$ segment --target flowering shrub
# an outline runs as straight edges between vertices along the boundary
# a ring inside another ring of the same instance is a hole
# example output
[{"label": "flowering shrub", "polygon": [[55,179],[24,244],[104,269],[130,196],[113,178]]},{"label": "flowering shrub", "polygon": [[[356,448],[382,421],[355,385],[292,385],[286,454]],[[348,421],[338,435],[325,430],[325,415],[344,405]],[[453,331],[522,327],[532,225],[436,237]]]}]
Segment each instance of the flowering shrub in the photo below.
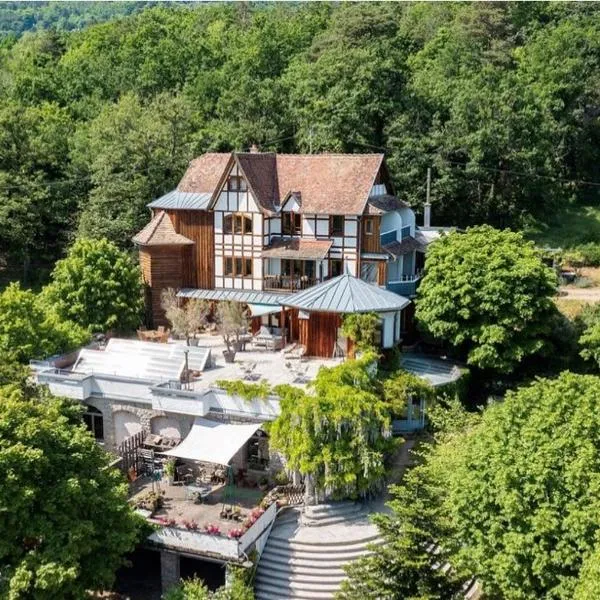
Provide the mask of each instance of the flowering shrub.
[{"label": "flowering shrub", "polygon": [[204,525],[205,532],[212,535],[220,535],[220,529],[217,525],[210,523]]},{"label": "flowering shrub", "polygon": [[197,522],[193,520],[189,521],[188,520],[184,520],[183,522],[182,520],[182,525],[187,529],[191,531],[196,531],[200,528]]},{"label": "flowering shrub", "polygon": [[233,528],[235,529],[231,529],[228,533],[228,537],[232,539],[237,539],[241,537],[245,532],[243,528]]}]

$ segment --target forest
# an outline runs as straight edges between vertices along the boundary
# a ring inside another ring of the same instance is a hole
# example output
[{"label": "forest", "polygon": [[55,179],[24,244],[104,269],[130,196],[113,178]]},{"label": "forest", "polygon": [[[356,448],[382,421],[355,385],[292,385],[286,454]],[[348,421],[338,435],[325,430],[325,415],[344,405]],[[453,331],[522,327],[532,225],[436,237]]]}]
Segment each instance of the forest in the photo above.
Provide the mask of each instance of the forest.
[{"label": "forest", "polygon": [[147,203],[175,186],[191,158],[207,151],[244,150],[255,142],[262,151],[299,152],[386,152],[398,196],[419,210],[425,198],[425,172],[431,166],[434,224],[470,225],[483,223],[516,229],[558,218],[563,210],[598,204],[600,152],[598,64],[600,60],[600,14],[595,3],[377,3],[180,4],[154,6],[89,27],[44,27],[4,37],[0,45],[0,281],[18,280],[33,288],[45,283],[53,265],[77,235],[105,237],[128,250],[131,237],[147,221]]}]

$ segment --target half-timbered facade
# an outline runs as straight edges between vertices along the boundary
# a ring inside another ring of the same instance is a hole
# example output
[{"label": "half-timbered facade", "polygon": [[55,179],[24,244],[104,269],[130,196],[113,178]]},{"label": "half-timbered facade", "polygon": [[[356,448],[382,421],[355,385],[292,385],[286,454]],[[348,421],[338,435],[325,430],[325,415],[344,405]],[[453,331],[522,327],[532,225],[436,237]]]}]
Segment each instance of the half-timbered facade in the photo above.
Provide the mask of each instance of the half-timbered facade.
[{"label": "half-timbered facade", "polygon": [[200,291],[224,290],[286,294],[302,291],[331,278],[348,274],[408,297],[413,296],[423,262],[423,254],[428,240],[416,225],[414,211],[395,196],[383,154],[340,154],[298,155],[249,152],[245,153],[207,153],[191,162],[177,189],[149,204],[153,220],[133,239],[139,247],[142,270],[148,291],[148,305],[155,323],[161,323],[160,293],[165,287],[186,288]]}]

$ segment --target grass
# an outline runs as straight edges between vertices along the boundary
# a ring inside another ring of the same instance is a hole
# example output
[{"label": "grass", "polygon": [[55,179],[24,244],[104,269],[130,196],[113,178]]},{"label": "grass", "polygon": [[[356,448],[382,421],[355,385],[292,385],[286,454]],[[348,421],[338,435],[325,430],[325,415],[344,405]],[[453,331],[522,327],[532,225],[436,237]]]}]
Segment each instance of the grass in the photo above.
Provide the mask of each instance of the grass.
[{"label": "grass", "polygon": [[558,297],[555,300],[558,310],[564,315],[571,320],[578,316],[589,303],[583,300],[562,298]]},{"label": "grass", "polygon": [[553,248],[569,248],[589,242],[599,243],[600,239],[600,207],[589,205],[569,205],[565,210],[558,214],[550,221],[546,223],[538,222],[533,223],[525,229],[525,235],[539,246]]}]

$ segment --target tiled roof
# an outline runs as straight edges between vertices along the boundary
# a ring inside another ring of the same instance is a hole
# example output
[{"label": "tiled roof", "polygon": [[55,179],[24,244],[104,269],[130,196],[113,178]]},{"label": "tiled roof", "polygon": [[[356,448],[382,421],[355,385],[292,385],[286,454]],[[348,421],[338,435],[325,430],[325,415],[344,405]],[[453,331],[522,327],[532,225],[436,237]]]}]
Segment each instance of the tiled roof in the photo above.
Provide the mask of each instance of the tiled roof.
[{"label": "tiled roof", "polygon": [[302,212],[316,214],[341,214],[358,215],[363,214],[372,186],[383,163],[383,154],[314,154],[300,155],[250,152],[246,153],[207,153],[192,161],[177,189],[181,192],[209,193],[214,194],[224,178],[226,169],[234,156],[247,179],[249,186],[261,208],[272,214],[291,192],[300,192],[302,200]]},{"label": "tiled roof", "polygon": [[270,245],[264,248],[261,255],[266,258],[273,257],[271,258],[297,259],[316,260],[325,258],[330,249],[333,244],[333,240],[301,239],[290,239],[280,238],[272,241]]},{"label": "tiled roof", "polygon": [[368,198],[366,214],[380,214],[408,207],[406,203],[394,196],[389,194],[385,194]]},{"label": "tiled roof", "polygon": [[359,215],[363,213],[370,192],[383,161],[383,154],[316,154],[298,155],[276,154],[278,202],[286,197],[289,192],[300,192],[302,199],[302,212],[318,214],[348,214]]},{"label": "tiled roof", "polygon": [[162,210],[137,234],[132,238],[134,243],[143,246],[176,245],[184,245],[193,244],[194,242],[176,232],[168,215]]},{"label": "tiled roof", "polygon": [[411,300],[347,274],[344,274],[316,285],[304,291],[292,295],[281,301],[281,304],[307,311],[345,313],[383,312],[401,310],[409,304]]},{"label": "tiled roof", "polygon": [[195,193],[193,192],[183,192],[176,190],[171,191],[147,205],[150,208],[172,210],[178,209],[181,210],[206,210],[210,202],[212,195],[210,192]]},{"label": "tiled roof", "polygon": [[191,161],[188,168],[178,186],[177,190],[181,192],[206,193],[213,193],[217,187],[231,158],[231,153],[206,153]]}]

